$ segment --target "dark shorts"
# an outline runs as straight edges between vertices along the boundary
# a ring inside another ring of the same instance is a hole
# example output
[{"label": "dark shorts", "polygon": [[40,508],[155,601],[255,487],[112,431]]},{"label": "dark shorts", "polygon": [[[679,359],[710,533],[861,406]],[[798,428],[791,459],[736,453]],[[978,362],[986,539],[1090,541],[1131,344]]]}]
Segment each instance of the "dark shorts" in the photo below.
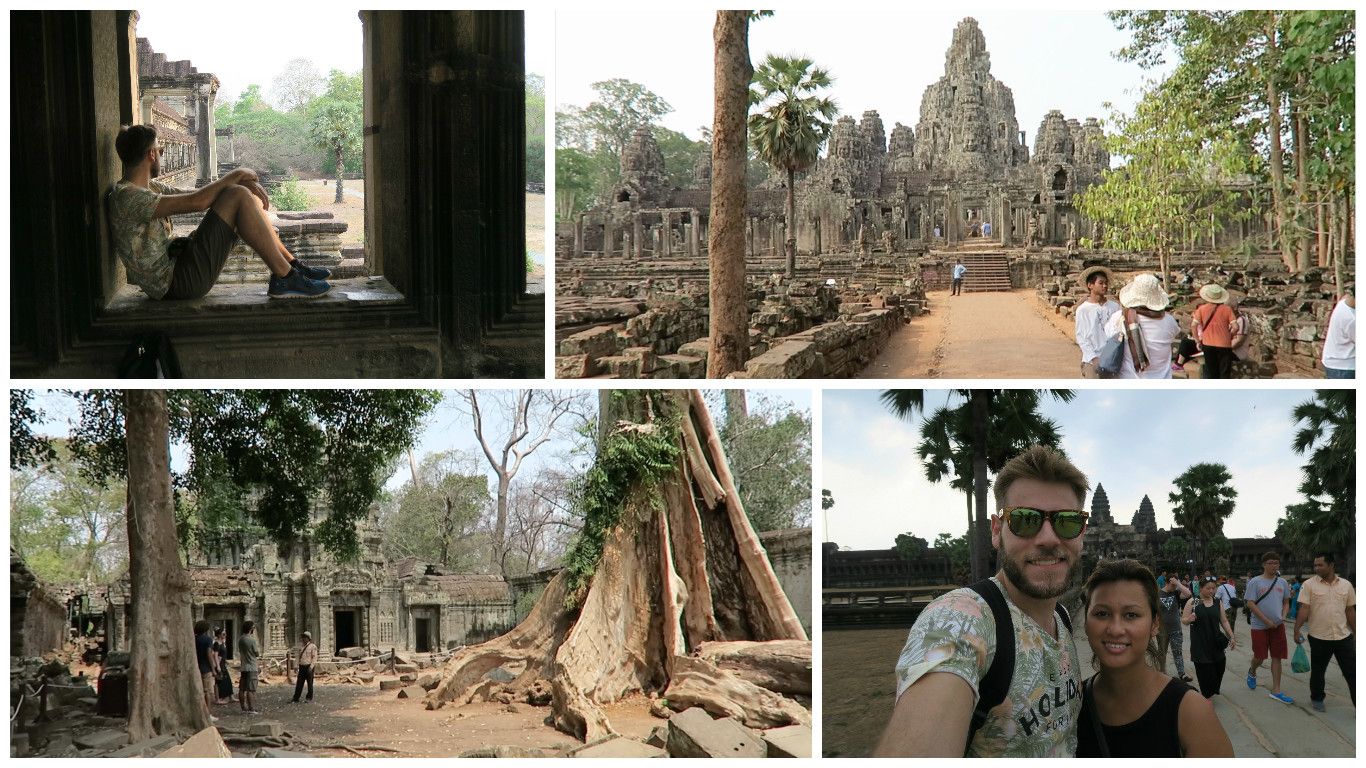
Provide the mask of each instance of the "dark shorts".
[{"label": "dark shorts", "polygon": [[176,238],[169,244],[168,253],[173,261],[173,272],[170,286],[163,299],[196,299],[205,296],[214,285],[226,262],[228,256],[238,239],[236,232],[210,208],[205,214],[199,226],[188,237]]},{"label": "dark shorts", "polygon": [[239,687],[242,692],[256,692],[258,680],[258,671],[242,671],[240,674]]},{"label": "dark shorts", "polygon": [[1251,629],[1251,635],[1254,659],[1265,659],[1269,657],[1273,659],[1287,659],[1288,651],[1284,622],[1276,627],[1269,629]]}]

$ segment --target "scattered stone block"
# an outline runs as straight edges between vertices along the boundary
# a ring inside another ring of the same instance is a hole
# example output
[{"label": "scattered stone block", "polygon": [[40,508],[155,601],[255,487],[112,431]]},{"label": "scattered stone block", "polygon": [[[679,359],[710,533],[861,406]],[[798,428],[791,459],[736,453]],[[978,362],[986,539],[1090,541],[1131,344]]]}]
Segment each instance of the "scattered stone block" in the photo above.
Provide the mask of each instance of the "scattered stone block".
[{"label": "scattered stone block", "polygon": [[442,678],[440,674],[436,673],[426,673],[421,675],[417,679],[417,685],[426,690],[431,690],[438,686]]},{"label": "scattered stone block", "polygon": [[415,664],[405,663],[395,664],[395,671],[401,674],[410,673],[415,673],[419,670]]},{"label": "scattered stone block", "polygon": [[585,746],[570,752],[568,756],[574,758],[664,758],[669,756],[666,751],[658,747],[645,744],[620,736],[616,736],[593,744]]},{"label": "scattered stone block", "polygon": [[417,675],[414,673],[404,673],[399,676],[399,680],[405,684],[411,684],[415,683],[417,679]]},{"label": "scattered stone block", "polygon": [[767,748],[767,756],[771,758],[811,758],[812,731],[809,725],[791,725],[764,731],[762,736]]},{"label": "scattered stone block", "polygon": [[585,354],[592,358],[598,358],[615,354],[617,350],[617,331],[615,326],[605,325],[589,329],[569,336],[560,342],[558,354],[566,356]]},{"label": "scattered stone block", "polygon": [[407,683],[399,679],[384,679],[379,681],[379,690],[386,691],[397,690],[406,687]]},{"label": "scattered stone block", "polygon": [[177,745],[176,737],[169,735],[162,735],[124,747],[107,755],[110,758],[140,758],[158,754]]},{"label": "scattered stone block", "polygon": [[105,750],[123,746],[127,743],[127,732],[116,730],[101,730],[90,734],[80,735],[73,738],[72,743],[80,749],[88,749]]},{"label": "scattered stone block", "polygon": [[714,719],[701,707],[692,707],[671,717],[668,724],[667,748],[669,756],[677,758],[721,758],[725,757],[748,758],[764,758],[768,749],[760,737],[731,718]]},{"label": "scattered stone block", "polygon": [[591,375],[593,369],[590,363],[590,357],[586,354],[579,354],[575,355],[563,355],[555,357],[555,378],[585,378]]},{"label": "scattered stone block", "polygon": [[283,723],[273,720],[260,721],[254,722],[250,725],[248,733],[253,736],[260,736],[277,737],[283,735],[285,729]]},{"label": "scattered stone block", "polygon": [[166,750],[157,755],[158,758],[230,758],[231,754],[216,728],[211,726],[202,730],[189,738],[186,742]]},{"label": "scattered stone block", "polygon": [[396,698],[403,699],[423,699],[427,691],[420,686],[416,685],[412,685],[399,690]]},{"label": "scattered stone block", "polygon": [[646,744],[664,749],[667,745],[668,725],[661,725],[654,728],[646,741]]}]

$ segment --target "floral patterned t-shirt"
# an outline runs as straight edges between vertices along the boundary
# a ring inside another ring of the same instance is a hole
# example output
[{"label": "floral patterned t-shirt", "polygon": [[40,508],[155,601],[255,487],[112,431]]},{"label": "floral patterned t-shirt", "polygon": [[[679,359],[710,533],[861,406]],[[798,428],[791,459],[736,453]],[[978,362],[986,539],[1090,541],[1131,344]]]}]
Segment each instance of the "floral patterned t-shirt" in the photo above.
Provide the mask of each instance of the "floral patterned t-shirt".
[{"label": "floral patterned t-shirt", "polygon": [[[1017,641],[1014,673],[1005,701],[991,710],[969,746],[968,755],[983,757],[1074,757],[1077,744],[1076,726],[1081,708],[1080,672],[1073,634],[1058,620],[1056,640],[1006,597]],[[986,674],[996,652],[996,633],[994,617],[986,601],[968,588],[953,591],[932,602],[916,620],[896,665],[898,700],[903,692],[928,673],[941,672],[958,675],[972,688],[976,705],[979,683]],[[1000,588],[1000,579],[991,578]]]},{"label": "floral patterned t-shirt", "polygon": [[154,213],[162,195],[189,192],[152,180],[146,188],[121,180],[116,182],[109,196],[109,214],[114,250],[125,266],[129,282],[139,286],[149,297],[158,299],[165,295],[171,283],[173,264],[167,252],[171,241],[172,224],[169,217],[156,218]]}]

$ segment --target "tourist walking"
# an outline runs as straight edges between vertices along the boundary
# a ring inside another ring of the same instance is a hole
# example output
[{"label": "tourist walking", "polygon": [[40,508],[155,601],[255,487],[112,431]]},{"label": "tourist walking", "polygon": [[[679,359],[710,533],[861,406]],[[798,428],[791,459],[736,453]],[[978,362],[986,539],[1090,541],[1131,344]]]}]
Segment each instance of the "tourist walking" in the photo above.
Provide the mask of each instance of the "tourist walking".
[{"label": "tourist walking", "polygon": [[215,655],[216,694],[217,698],[215,703],[220,705],[232,703],[233,691],[231,676],[227,664],[226,630],[220,627],[214,629],[214,642],[212,647]]},{"label": "tourist walking", "polygon": [[1227,379],[1232,377],[1233,351],[1234,346],[1233,337],[1237,324],[1236,314],[1227,305],[1229,294],[1222,286],[1211,283],[1200,288],[1199,294],[1205,303],[1198,307],[1192,315],[1191,333],[1203,353],[1202,379]]},{"label": "tourist walking", "polygon": [[1235,576],[1230,575],[1217,589],[1216,593],[1231,628],[1236,628],[1236,619],[1241,602],[1237,595],[1237,581]]},{"label": "tourist walking", "polygon": [[1117,379],[1172,379],[1172,347],[1180,333],[1179,324],[1167,310],[1170,302],[1156,275],[1149,273],[1141,273],[1119,291],[1119,300],[1122,310],[1114,313],[1108,320],[1105,329],[1106,337],[1123,337],[1125,341],[1125,352]]},{"label": "tourist walking", "polygon": [[1135,559],[1101,560],[1084,585],[1085,632],[1099,671],[1083,685],[1083,703],[1078,726],[1077,757],[1234,757],[1231,743],[1211,703],[1182,681],[1172,678],[1159,669],[1162,664],[1156,641],[1161,632],[1159,594],[1151,571]]},{"label": "tourist walking", "polygon": [[248,714],[261,714],[256,709],[256,694],[259,677],[258,661],[260,654],[259,645],[255,632],[255,623],[247,620],[242,626],[242,633],[237,642],[237,649],[240,660],[239,697],[242,710]]},{"label": "tourist walking", "polygon": [[1355,332],[1354,289],[1348,286],[1344,295],[1333,308],[1325,335],[1321,359],[1327,379],[1355,379]]},{"label": "tourist walking", "polygon": [[312,702],[314,697],[314,666],[317,660],[318,653],[317,646],[313,643],[311,632],[305,631],[300,635],[301,645],[299,660],[299,667],[296,679],[295,691],[292,699],[292,703],[299,703],[306,681],[307,687],[306,702]]},{"label": "tourist walking", "polygon": [[1216,579],[1207,578],[1200,583],[1198,597],[1187,602],[1182,617],[1182,623],[1190,627],[1191,660],[1194,665],[1201,694],[1207,699],[1220,693],[1222,679],[1226,668],[1226,649],[1236,648],[1236,640],[1232,627],[1220,602],[1216,598]]},{"label": "tourist walking", "polygon": [[1293,704],[1293,698],[1281,692],[1282,661],[1287,658],[1287,642],[1284,623],[1289,604],[1289,586],[1278,574],[1280,563],[1278,553],[1268,552],[1263,555],[1263,573],[1249,580],[1245,589],[1244,598],[1249,609],[1253,655],[1246,680],[1249,690],[1257,689],[1257,672],[1263,662],[1269,657],[1271,661],[1272,684],[1269,697],[1286,704]]},{"label": "tourist walking", "polygon": [[998,511],[991,521],[991,537],[1002,567],[994,576],[935,599],[917,618],[896,665],[897,686],[895,707],[874,754],[887,756],[1071,757],[1076,751],[1076,725],[1080,704],[1080,667],[1068,613],[1057,601],[1070,587],[1079,568],[1087,514],[1080,509],[1090,484],[1084,474],[1055,449],[1036,445],[1007,462],[995,479],[993,492]]},{"label": "tourist walking", "polygon": [[961,258],[956,260],[955,264],[952,270],[951,295],[960,295],[962,283],[967,269],[961,262]]},{"label": "tourist walking", "polygon": [[1106,340],[1105,327],[1106,320],[1121,309],[1119,304],[1107,296],[1111,275],[1110,271],[1102,266],[1094,266],[1083,270],[1080,278],[1088,292],[1086,300],[1075,308],[1075,337],[1081,352],[1081,377],[1088,379],[1101,378],[1097,365]]},{"label": "tourist walking", "polygon": [[1325,676],[1330,661],[1335,657],[1348,686],[1352,702],[1355,703],[1355,661],[1354,642],[1355,620],[1355,595],[1353,586],[1348,580],[1336,575],[1333,553],[1323,553],[1315,557],[1314,564],[1315,576],[1304,582],[1299,596],[1300,612],[1294,624],[1295,643],[1302,643],[1302,628],[1307,622],[1311,659],[1310,696],[1313,709],[1322,713],[1326,708]]},{"label": "tourist walking", "polygon": [[1192,681],[1185,669],[1183,626],[1182,613],[1184,605],[1192,596],[1191,590],[1176,576],[1167,580],[1159,594],[1159,611],[1163,627],[1165,631],[1159,639],[1159,658],[1165,671],[1167,653],[1170,649],[1177,677],[1186,682]]},{"label": "tourist walking", "polygon": [[[327,269],[303,265],[284,247],[266,213],[271,203],[254,170],[236,167],[217,180],[197,190],[178,189],[158,182],[162,150],[155,127],[148,125],[122,126],[113,144],[122,164],[122,175],[107,196],[112,248],[126,268],[128,280],[153,299],[194,299],[206,295],[217,280],[239,235],[272,272],[267,292],[270,298],[316,297],[325,294],[331,286],[322,279],[331,275]],[[203,212],[204,216],[191,236],[173,238],[170,216]]]},{"label": "tourist walking", "polygon": [[[211,622],[202,619],[194,623],[196,659],[201,681],[204,699],[207,708],[211,712],[216,696],[215,668],[216,669],[213,635]],[[217,718],[210,714],[210,722],[216,722]]]}]

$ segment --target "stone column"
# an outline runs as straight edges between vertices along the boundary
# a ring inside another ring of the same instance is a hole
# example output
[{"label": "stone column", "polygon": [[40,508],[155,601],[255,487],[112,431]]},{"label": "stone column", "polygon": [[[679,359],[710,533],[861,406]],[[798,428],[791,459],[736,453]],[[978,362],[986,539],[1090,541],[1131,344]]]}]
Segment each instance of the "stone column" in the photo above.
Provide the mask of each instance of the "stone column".
[{"label": "stone column", "polygon": [[753,218],[747,217],[746,224],[746,228],[748,248],[748,252],[747,256],[752,258],[755,254],[755,223]]},{"label": "stone column", "polygon": [[814,244],[813,251],[813,256],[820,256],[822,252],[821,220],[818,216],[813,222],[813,240]]},{"label": "stone column", "polygon": [[[318,636],[315,640],[319,651],[319,659],[323,658],[322,652],[324,648],[329,649],[328,656],[335,649],[334,638],[334,616],[329,593],[324,595],[319,595],[318,600],[319,625]],[[298,631],[295,638],[288,638],[291,646],[297,638]]]},{"label": "stone column", "polygon": [[958,241],[960,229],[959,210],[956,199],[949,199],[947,207],[947,212],[945,218],[945,233],[946,245],[955,245]]},{"label": "stone column", "polygon": [[604,221],[603,228],[603,253],[604,257],[611,256],[615,250],[615,233],[612,225],[610,221]]},{"label": "stone column", "polygon": [[689,255],[695,258],[700,256],[700,244],[699,239],[700,235],[699,231],[700,227],[699,216],[699,212],[695,209],[689,210]]},{"label": "stone column", "polygon": [[577,257],[582,257],[584,250],[584,214],[581,214],[575,218],[574,227],[573,255]]},{"label": "stone column", "polygon": [[644,231],[641,213],[637,213],[633,216],[632,225],[632,231],[634,255],[637,260],[643,258],[644,246]]},{"label": "stone column", "polygon": [[994,225],[994,232],[999,231],[1001,243],[1003,247],[1010,247],[1012,243],[1011,231],[1012,225],[1011,205],[1008,197],[1002,196],[1000,203],[1000,214],[998,219],[998,223]]}]

